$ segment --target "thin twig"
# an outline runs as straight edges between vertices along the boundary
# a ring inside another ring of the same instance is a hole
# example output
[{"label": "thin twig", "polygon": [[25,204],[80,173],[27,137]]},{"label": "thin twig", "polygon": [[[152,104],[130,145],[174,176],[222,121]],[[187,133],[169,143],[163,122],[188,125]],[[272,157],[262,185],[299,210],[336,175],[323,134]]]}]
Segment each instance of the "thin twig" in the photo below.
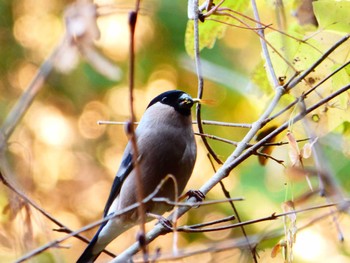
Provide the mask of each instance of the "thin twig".
[{"label": "thin twig", "polygon": [[[251,128],[251,124],[243,123],[236,123],[224,122],[209,120],[202,120],[202,124],[205,125],[209,125],[225,127],[230,127],[247,128]],[[100,120],[96,122],[99,125],[125,125],[130,122],[120,121],[112,121],[104,120]],[[133,122],[134,125],[138,125],[140,123],[138,122]],[[192,124],[196,124],[199,122],[195,121],[192,121]]]},{"label": "thin twig", "polygon": [[[293,65],[270,43],[267,40],[264,35],[259,34],[259,30],[261,31],[265,29],[266,28],[260,28],[256,29],[248,24],[246,23],[242,20],[234,16],[229,13],[221,11],[219,11],[214,14],[222,16],[227,16],[232,18],[238,21],[244,25],[248,28],[249,28],[259,36],[261,42],[266,44],[264,45],[268,46],[267,45],[283,60],[293,71],[297,72],[297,71]],[[227,24],[227,22],[223,22],[218,20],[217,22],[224,23],[222,24]]]},{"label": "thin twig", "polygon": [[[39,206],[33,201],[23,193],[18,190],[13,186],[11,184],[2,173],[0,170],[0,178],[1,182],[28,204],[30,205],[38,211],[55,224],[60,227],[60,232],[70,233],[69,234],[73,233],[73,230],[72,230],[62,223],[55,218]],[[86,243],[90,243],[90,240],[85,237],[80,235],[81,234],[76,234],[75,237],[82,241]],[[102,251],[112,257],[115,257],[115,254],[114,254],[109,251],[105,249]]]},{"label": "thin twig", "polygon": [[346,41],[349,39],[350,35],[350,34],[347,34],[335,43],[333,46],[323,53],[321,57],[316,61],[315,61],[313,65],[303,72],[290,83],[286,89],[289,90],[293,88],[299,83],[310,73],[321,63],[327,58],[328,58],[330,54]]},{"label": "thin twig", "polygon": [[[241,229],[242,232],[250,250],[252,254],[254,262],[257,262],[256,254],[255,252],[255,248],[253,248],[250,242],[246,232],[244,228],[244,226],[242,226]],[[225,197],[229,199],[230,198],[231,198],[229,191],[226,188],[223,182],[224,181],[219,181],[220,185]],[[233,202],[230,202],[230,205],[234,213],[238,220],[238,222],[241,222],[241,220],[235,205]],[[211,156],[208,156],[209,160],[214,171],[216,174],[216,169],[210,157]]]},{"label": "thin twig", "polygon": [[[267,46],[264,33],[264,29],[260,29],[259,28],[258,33],[260,36],[260,41],[262,49],[265,59],[267,65],[267,69],[269,73],[275,89],[277,87],[279,86],[279,82],[276,76],[275,70],[274,70],[272,62],[270,56]],[[256,21],[258,21],[257,26],[259,26],[260,21],[261,21],[256,3],[256,1],[255,0],[251,0],[251,3],[254,15]]]},{"label": "thin twig", "polygon": [[214,135],[208,134],[199,133],[195,132],[194,134],[199,136],[203,136],[213,140],[215,140],[229,144],[236,146],[238,145],[238,142],[233,141],[220,137]]},{"label": "thin twig", "polygon": [[130,47],[129,72],[129,91],[130,117],[130,122],[128,126],[128,133],[132,147],[133,152],[132,156],[133,162],[133,168],[135,172],[136,176],[136,191],[137,199],[140,204],[138,207],[138,214],[140,222],[140,226],[139,241],[142,249],[144,260],[145,262],[149,262],[148,255],[147,243],[143,242],[145,234],[146,214],[145,208],[142,202],[144,198],[143,184],[142,179],[142,172],[138,163],[139,154],[138,149],[137,140],[133,123],[136,121],[134,109],[134,100],[133,93],[134,89],[135,55],[135,32],[138,14],[140,7],[140,0],[137,0],[136,3],[135,10],[129,13]]},{"label": "thin twig", "polygon": [[63,46],[62,43],[57,46],[49,56],[43,63],[37,71],[36,74],[27,88],[23,93],[11,110],[7,116],[0,130],[0,149],[3,148],[16,127],[30,106],[34,99],[41,89],[45,80],[51,71],[52,71],[54,62],[56,58],[61,52]]},{"label": "thin twig", "polygon": [[234,215],[232,215],[230,216],[216,220],[211,221],[198,224],[193,224],[195,225],[187,226],[190,227],[192,229],[200,228],[203,227],[216,224],[223,223],[229,221],[235,220],[236,216]]},{"label": "thin twig", "polygon": [[284,166],[284,160],[280,160],[268,154],[261,152],[257,151],[255,154],[255,155],[263,157],[267,159],[270,159],[274,161],[279,164]]},{"label": "thin twig", "polygon": [[[335,70],[329,74],[314,86],[308,90],[304,92],[303,96],[306,97],[312,92],[316,90],[319,86],[343,69],[350,64],[350,61],[347,61],[347,62],[340,66]],[[265,123],[267,123],[271,121],[284,113],[296,105],[300,100],[300,98],[296,98],[295,100],[278,112],[265,120]],[[286,87],[291,86],[287,82]]]},{"label": "thin twig", "polygon": [[[201,62],[200,58],[199,37],[199,19],[198,0],[193,0],[194,24],[194,49],[196,69],[197,73],[198,85],[198,92],[197,96],[200,100],[201,99],[203,95],[203,88],[204,82],[202,72]],[[222,162],[218,156],[216,154],[209,144],[205,136],[201,136],[201,138],[206,148],[211,155],[215,160],[217,163],[222,164]],[[199,102],[196,106],[196,113],[197,125],[199,132],[199,133],[203,134],[204,132],[201,119],[201,105]]]},{"label": "thin twig", "polygon": [[[251,128],[251,124],[243,123],[235,123],[225,122],[209,120],[201,120],[203,125],[211,125],[225,127],[230,127],[247,128]],[[195,124],[199,123],[196,121],[191,122],[194,124]]]},{"label": "thin twig", "polygon": [[[192,256],[206,253],[210,253],[222,251],[237,248],[242,249],[247,247],[246,241],[244,237],[237,238],[226,240],[220,242],[216,242],[205,248],[200,248],[190,247],[179,251],[177,255],[171,254],[162,254],[162,256],[157,255],[157,262],[169,260],[173,260],[186,258]],[[285,233],[280,230],[274,230],[267,233],[255,235],[250,235],[249,238],[252,245],[256,246],[262,242],[268,240],[275,239],[279,237]],[[302,231],[315,223],[328,217],[333,213],[329,212],[321,215],[315,218],[301,227],[298,227],[298,232]],[[315,207],[311,209],[318,209],[321,207]],[[136,259],[134,262],[142,262]],[[349,207],[349,203],[347,203],[347,207]],[[293,211],[289,213],[296,213]],[[342,209],[345,210],[346,208]]]},{"label": "thin twig", "polygon": [[[167,175],[158,185],[155,190],[141,201],[141,203],[136,203],[107,216],[100,220],[96,221],[77,230],[72,232],[65,236],[59,239],[54,240],[44,245],[29,252],[14,262],[19,263],[25,261],[35,256],[36,255],[40,254],[48,249],[53,247],[57,247],[59,244],[72,237],[96,227],[112,219],[129,212],[136,209],[141,205],[145,204],[151,201],[159,192],[165,183],[170,179]],[[164,228],[163,233],[169,232],[169,230]],[[136,243],[140,246],[139,242]]]},{"label": "thin twig", "polygon": [[173,206],[177,206],[179,207],[183,206],[190,207],[194,207],[210,205],[223,203],[237,201],[243,201],[244,199],[245,198],[239,197],[235,198],[227,197],[227,199],[218,200],[204,201],[197,201],[193,203],[185,202],[186,203],[180,202],[176,202],[172,201],[168,198],[160,197],[156,197],[151,199],[153,200],[151,201],[156,202],[168,204]]},{"label": "thin twig", "polygon": [[317,210],[321,208],[326,208],[333,207],[338,205],[343,204],[346,202],[347,206],[349,206],[349,202],[348,201],[344,201],[345,202],[338,203],[328,203],[323,205],[319,205],[303,209],[290,211],[278,214],[274,213],[268,216],[257,219],[250,220],[224,226],[212,227],[214,228],[191,229],[191,226],[183,226],[177,229],[177,231],[182,232],[200,233],[207,232],[219,231],[224,230],[240,227],[257,223],[274,220],[278,219],[280,217],[284,217],[289,215],[294,214],[302,213],[310,211]]},{"label": "thin twig", "polygon": [[[256,144],[243,153],[242,153],[244,149],[240,149],[240,152],[236,149],[227,160],[213,176],[199,190],[205,194],[209,191],[224,178],[227,177],[232,169],[248,158],[250,156],[272,137],[274,137],[289,127],[289,121],[287,121],[278,128],[273,131],[260,141]],[[305,114],[308,114],[322,105],[327,102],[343,93],[350,89],[350,84],[349,84],[328,96],[312,106],[307,108]],[[120,262],[124,262],[128,259],[139,250],[139,243],[135,243],[125,250],[116,258],[111,262],[115,263]],[[147,242],[150,242],[157,238],[159,235],[164,234],[165,228],[158,223],[152,230],[147,233],[146,238]],[[180,207],[179,210],[178,216],[182,216],[191,208],[185,207]],[[299,114],[293,118],[293,123],[298,121],[304,117],[304,114]],[[196,198],[191,198],[186,202],[194,202]],[[170,215],[169,218],[171,220],[173,215]],[[238,153],[241,154],[239,157]]]}]

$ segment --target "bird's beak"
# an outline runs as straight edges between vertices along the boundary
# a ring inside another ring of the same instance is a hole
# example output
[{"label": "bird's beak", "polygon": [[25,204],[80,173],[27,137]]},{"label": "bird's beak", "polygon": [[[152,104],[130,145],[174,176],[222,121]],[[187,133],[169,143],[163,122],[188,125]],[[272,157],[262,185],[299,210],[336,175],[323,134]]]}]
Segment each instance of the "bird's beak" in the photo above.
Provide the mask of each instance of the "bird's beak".
[{"label": "bird's beak", "polygon": [[193,103],[201,103],[201,99],[197,98],[193,98],[192,101],[193,99]]},{"label": "bird's beak", "polygon": [[180,107],[186,108],[190,108],[196,103],[201,103],[202,101],[201,99],[197,98],[193,98],[187,94],[183,94],[180,98]]},{"label": "bird's beak", "polygon": [[194,104],[195,103],[196,103],[204,105],[214,105],[215,103],[214,101],[209,99],[204,99],[194,98],[192,99]]},{"label": "bird's beak", "polygon": [[194,101],[191,96],[190,96],[187,94],[183,94],[180,98],[179,105],[180,103],[180,107],[187,108],[191,108],[193,106],[194,102]]}]

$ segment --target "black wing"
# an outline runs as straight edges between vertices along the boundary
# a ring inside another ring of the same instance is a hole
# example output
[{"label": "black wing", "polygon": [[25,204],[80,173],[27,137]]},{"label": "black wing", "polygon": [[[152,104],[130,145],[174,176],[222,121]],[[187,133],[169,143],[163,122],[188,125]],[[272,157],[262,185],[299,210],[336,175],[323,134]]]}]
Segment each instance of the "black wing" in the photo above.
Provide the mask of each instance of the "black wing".
[{"label": "black wing", "polygon": [[104,209],[104,217],[106,217],[109,209],[115,199],[118,195],[120,191],[122,185],[126,177],[129,175],[133,168],[132,156],[131,152],[124,157],[124,158],[117,173],[112,186],[108,200]]}]

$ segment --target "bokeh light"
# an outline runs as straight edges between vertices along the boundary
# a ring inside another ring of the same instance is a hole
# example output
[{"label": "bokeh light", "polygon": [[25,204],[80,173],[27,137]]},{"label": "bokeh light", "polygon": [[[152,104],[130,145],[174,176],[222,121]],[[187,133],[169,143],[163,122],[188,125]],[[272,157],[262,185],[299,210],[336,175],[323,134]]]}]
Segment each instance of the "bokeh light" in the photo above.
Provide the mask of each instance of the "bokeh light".
[{"label": "bokeh light", "polygon": [[[56,219],[75,230],[101,218],[104,206],[128,139],[123,125],[98,125],[96,121],[105,120],[124,122],[130,120],[129,89],[129,37],[128,14],[135,2],[118,0],[95,0],[99,14],[97,21],[101,34],[100,39],[89,42],[88,48],[101,55],[110,63],[118,68],[118,78],[109,78],[103,63],[100,71],[91,65],[90,61],[73,41],[66,43],[71,49],[66,48],[45,80],[42,87],[11,136],[5,152],[1,153],[0,164],[10,174],[15,186]],[[184,42],[187,19],[186,6],[180,1],[144,1],[138,19],[135,39],[136,49],[134,104],[136,119],[140,119],[150,100],[160,93],[172,89],[181,89],[196,97],[197,80],[193,60],[185,53]],[[3,10],[0,28],[1,49],[0,56],[0,121],[5,120],[17,100],[28,87],[44,60],[60,42],[65,33],[63,16],[67,6],[75,1],[41,0],[2,0],[0,4],[0,10]],[[222,38],[218,40],[213,49],[204,49],[202,53],[203,63],[213,77],[204,76],[204,98],[214,102],[202,105],[202,119],[240,123],[251,123],[257,119],[273,95],[260,87],[260,83],[250,83],[257,64],[262,63],[259,38],[253,30],[230,27]],[[285,165],[289,165],[287,145],[273,148],[272,156],[284,161],[283,165],[269,159],[264,167],[259,165],[256,156],[249,158],[232,171],[223,181],[231,197],[245,197],[244,201],[235,203],[242,220],[256,219],[281,212],[281,204],[308,188],[304,179],[293,181],[285,175]],[[66,233],[51,231],[59,227],[31,207],[29,212],[21,206],[20,198],[10,194],[8,189],[1,184],[0,199],[0,254],[1,262],[13,262],[30,250],[62,237]],[[336,242],[336,231],[327,227],[304,229],[298,233],[294,249],[295,262],[347,262],[350,252],[346,242],[342,244]],[[178,248],[188,250],[209,247],[221,241],[243,236],[240,229],[204,233],[179,233]],[[50,249],[41,255],[32,259],[40,262],[74,262],[87,245],[74,237],[62,244],[68,249]],[[201,139],[196,135],[198,150],[197,160],[193,175],[185,189],[198,189],[213,176],[214,170]],[[218,219],[234,214],[228,203],[210,206],[201,206],[182,217],[177,225],[197,223]],[[214,253],[209,252],[183,259],[184,262],[238,262],[246,258],[251,259],[250,251],[231,250]],[[205,133],[221,136],[233,141],[240,141],[248,129],[219,127],[204,125]],[[327,109],[322,109],[321,118],[338,111],[337,117],[330,120],[328,128],[337,126],[340,118],[347,119],[347,95]],[[263,236],[271,230],[283,230],[283,219],[278,219],[259,223],[246,227],[248,234]],[[139,227],[135,227],[113,242],[108,248],[117,253],[126,248],[136,240]],[[275,3],[258,1],[262,19],[268,24],[276,25]],[[258,246],[259,262],[283,262],[282,252],[274,259],[270,258],[274,241]],[[173,235],[164,235],[150,245],[151,253],[160,248],[161,253],[172,253]],[[210,143],[223,161],[237,147],[209,139]],[[343,185],[348,185],[348,161],[341,165],[334,161],[335,172],[340,174]],[[224,195],[220,186],[215,186],[206,197],[206,200],[223,199]],[[328,140],[328,144],[338,144],[337,150],[349,158],[349,142],[345,140],[341,143]],[[320,215],[318,211],[298,217],[298,226]],[[295,124],[292,128],[299,139],[307,137],[301,124]],[[349,236],[350,226],[348,220],[338,220],[345,237]],[[235,83],[235,87],[228,80],[241,75],[246,83]],[[282,105],[291,102],[292,94],[283,96]],[[91,238],[96,229],[82,233]],[[101,255],[101,262],[111,260],[109,256]],[[341,134],[346,133],[348,127],[344,124]],[[148,229],[152,228],[156,221],[147,224]],[[304,163],[308,166],[314,165],[310,160]],[[292,10],[288,3],[286,15]],[[325,37],[321,31],[316,38]],[[286,140],[283,135],[277,141]],[[214,164],[216,170],[222,166]],[[277,238],[283,241],[283,234]],[[56,66],[61,65],[59,73]]]},{"label": "bokeh light", "polygon": [[312,230],[307,229],[297,234],[297,239],[295,244],[293,247],[296,256],[306,261],[316,260],[319,262],[323,260],[324,258],[329,256],[333,254],[332,247],[330,247],[326,239],[319,232]]},{"label": "bokeh light", "polygon": [[62,147],[71,145],[74,137],[73,132],[70,121],[57,109],[53,107],[41,105],[38,102],[33,108],[29,115],[29,119],[26,120],[28,124],[37,135],[37,138],[44,143],[53,146]]},{"label": "bokeh light", "polygon": [[97,121],[110,119],[109,118],[108,111],[104,104],[100,102],[96,101],[93,101],[86,104],[82,113],[80,117],[79,116],[78,124],[79,130],[82,135],[83,136],[88,139],[96,139],[105,133],[106,126],[97,124]]},{"label": "bokeh light", "polygon": [[[97,41],[97,45],[101,47],[107,55],[111,57],[117,61],[123,61],[127,59],[129,55],[129,39],[128,18],[128,14],[120,14],[117,16],[106,16],[98,18],[98,24],[101,34],[101,38]],[[151,41],[153,37],[154,33],[154,27],[151,19],[147,16],[138,16],[138,25],[136,31],[135,39],[136,43],[136,51],[137,51]]]},{"label": "bokeh light", "polygon": [[16,39],[23,47],[31,49],[41,59],[45,58],[59,39],[62,32],[62,25],[58,17],[54,15],[48,14],[35,15],[27,14],[22,16],[17,19],[14,25],[14,35]]}]

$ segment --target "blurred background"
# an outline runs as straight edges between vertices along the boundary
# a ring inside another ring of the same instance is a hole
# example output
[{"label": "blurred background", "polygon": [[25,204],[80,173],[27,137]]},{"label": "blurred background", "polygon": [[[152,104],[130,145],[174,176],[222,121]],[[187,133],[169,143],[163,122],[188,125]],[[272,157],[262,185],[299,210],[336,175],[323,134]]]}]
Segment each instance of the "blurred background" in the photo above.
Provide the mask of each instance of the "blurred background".
[{"label": "blurred background", "polygon": [[[129,117],[128,90],[128,69],[129,47],[128,12],[135,6],[132,1],[96,0],[95,4],[105,7],[108,12],[98,17],[97,21],[100,37],[89,44],[90,51],[86,54],[67,47],[61,60],[55,62],[55,69],[50,73],[41,90],[10,138],[6,151],[0,156],[10,163],[14,175],[8,180],[42,208],[73,231],[101,218],[111,185],[127,140],[123,125],[97,125],[98,120],[126,121]],[[43,0],[1,0],[0,5],[0,124],[4,121],[13,106],[32,80],[40,66],[62,40],[65,33],[64,12],[73,1]],[[187,1],[142,1],[141,14],[138,18],[136,33],[135,107],[137,118],[141,116],[150,100],[161,92],[172,89],[181,89],[196,97],[197,91],[197,80],[193,59],[185,52],[185,40],[187,21]],[[260,43],[256,34],[251,30],[227,26],[226,32],[211,49],[203,49],[202,54],[205,81],[204,98],[214,102],[203,106],[203,119],[239,123],[250,123],[256,120],[271,98],[271,91],[267,79],[256,81],[259,76],[256,72],[262,67]],[[245,197],[244,201],[235,203],[242,220],[255,219],[282,212],[282,203],[306,191],[309,187],[304,179],[291,183],[284,173],[285,166],[271,160],[264,166],[260,165],[256,157],[251,157],[232,172],[224,182],[232,197]],[[1,184],[0,199],[0,262],[12,262],[30,251],[66,234],[52,231],[58,227],[31,207],[25,207],[18,197]],[[294,262],[325,262],[332,258],[332,262],[348,262],[350,253],[348,241],[350,222],[348,216],[341,216],[337,219],[345,238],[345,242],[338,241],[337,226],[330,217],[298,233],[294,249]],[[261,243],[258,248],[259,262],[283,262],[283,252],[277,253],[276,259],[271,257],[271,251],[283,236],[283,218],[249,226],[245,229],[249,235],[260,235],[276,229],[279,234],[273,239]],[[346,177],[350,168],[349,153],[342,150],[343,140],[336,133],[328,134],[324,141],[336,142],[324,147],[337,177],[346,191],[350,190],[350,184]],[[191,250],[241,236],[241,230],[237,229],[196,234],[180,233],[179,238],[179,247]],[[74,262],[87,245],[81,241],[71,237],[58,248],[52,248],[33,258],[33,262]],[[233,214],[228,203],[194,209],[179,220],[181,224],[191,224],[218,219]],[[221,252],[205,253],[187,258],[182,262],[225,262],[252,261],[249,250],[232,249]],[[199,150],[195,170],[187,189],[197,189],[214,174],[202,142],[197,138]],[[248,130],[242,128],[205,126],[205,132],[239,142]],[[274,1],[258,1],[261,18],[266,24],[275,24],[278,18]],[[135,241],[136,227],[113,242],[109,247],[110,252],[119,253]],[[210,143],[221,160],[225,160],[234,149],[233,145],[211,140]],[[160,238],[150,245],[150,252],[159,247],[163,253],[171,253],[172,236],[168,235]],[[301,22],[292,13],[297,11],[295,5],[288,0],[284,7],[289,24],[297,25]],[[273,150],[273,156],[288,163],[288,145],[283,145]],[[205,199],[209,200],[225,198],[220,187],[215,187]],[[106,60],[100,69],[91,63],[90,54],[98,54]],[[297,222],[309,222],[316,213],[302,213]],[[98,262],[107,262],[111,257],[102,254]],[[91,239],[96,229],[82,233]],[[314,197],[312,204],[322,203],[321,197]],[[252,16],[252,11],[248,4],[244,14]],[[286,140],[283,134],[278,140]]]}]

